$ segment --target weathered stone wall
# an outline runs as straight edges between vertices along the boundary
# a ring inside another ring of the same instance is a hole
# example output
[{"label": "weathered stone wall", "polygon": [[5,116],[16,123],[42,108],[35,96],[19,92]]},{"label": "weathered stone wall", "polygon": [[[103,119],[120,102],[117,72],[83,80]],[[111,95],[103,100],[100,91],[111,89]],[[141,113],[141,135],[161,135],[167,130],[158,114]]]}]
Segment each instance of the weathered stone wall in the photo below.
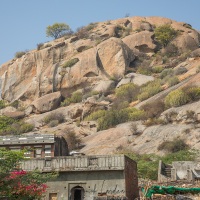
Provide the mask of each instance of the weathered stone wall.
[{"label": "weathered stone wall", "polygon": [[118,196],[124,196],[125,194],[125,184],[123,171],[89,171],[87,172],[78,171],[74,172],[61,172],[59,176],[56,180],[57,181],[48,182],[49,190],[48,188],[47,194],[47,198],[44,200],[48,200],[49,193],[57,193],[57,197],[58,199],[69,200],[71,195],[71,192],[72,188],[79,186],[83,188],[84,190],[84,196],[86,200],[91,200],[100,193],[110,195],[112,194]]}]

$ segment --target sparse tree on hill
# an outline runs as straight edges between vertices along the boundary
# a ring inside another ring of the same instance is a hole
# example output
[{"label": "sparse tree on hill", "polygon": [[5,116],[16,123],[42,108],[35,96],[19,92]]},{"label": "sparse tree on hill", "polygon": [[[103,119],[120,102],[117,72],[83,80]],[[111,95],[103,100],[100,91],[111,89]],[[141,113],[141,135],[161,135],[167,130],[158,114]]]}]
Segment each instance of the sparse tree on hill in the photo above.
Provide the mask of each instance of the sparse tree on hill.
[{"label": "sparse tree on hill", "polygon": [[70,25],[68,25],[64,23],[54,23],[54,24],[47,27],[46,29],[46,33],[47,37],[53,37],[55,39],[59,38],[66,34],[70,32],[71,30],[69,26]]}]

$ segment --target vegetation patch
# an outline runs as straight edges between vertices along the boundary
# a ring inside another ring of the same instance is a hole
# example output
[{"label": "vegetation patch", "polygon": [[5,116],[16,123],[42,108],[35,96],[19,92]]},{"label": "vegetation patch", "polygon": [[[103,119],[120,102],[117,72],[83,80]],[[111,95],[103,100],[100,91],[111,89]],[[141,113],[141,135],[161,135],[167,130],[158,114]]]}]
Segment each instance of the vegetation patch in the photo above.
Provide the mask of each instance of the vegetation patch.
[{"label": "vegetation patch", "polygon": [[167,164],[171,164],[174,161],[195,161],[198,155],[198,152],[193,151],[189,150],[184,150],[178,151],[174,153],[168,153],[168,154],[164,156],[160,156],[153,154],[137,154],[133,152],[128,151],[124,150],[126,151],[121,151],[121,152],[137,162],[138,172],[139,179],[140,178],[153,180],[157,180],[158,168],[159,160],[161,160],[165,163]]},{"label": "vegetation patch", "polygon": [[6,104],[4,100],[0,100],[0,109],[2,109],[6,107]]},{"label": "vegetation patch", "polygon": [[180,151],[186,150],[190,147],[185,143],[185,141],[181,139],[176,139],[172,141],[165,141],[159,145],[158,150],[164,150],[168,152],[174,153]]},{"label": "vegetation patch", "polygon": [[61,106],[67,106],[71,104],[72,103],[78,103],[82,101],[83,96],[82,92],[74,92],[71,97],[65,99],[61,104]]},{"label": "vegetation patch", "polygon": [[128,84],[123,85],[118,88],[115,89],[115,93],[116,97],[126,101],[130,102],[137,99],[138,98],[136,98],[139,91],[139,87],[132,83],[128,83]]},{"label": "vegetation patch", "polygon": [[174,76],[170,77],[168,77],[167,81],[166,81],[169,87],[170,87],[179,83],[179,81],[178,77]]},{"label": "vegetation patch", "polygon": [[163,25],[156,28],[154,32],[155,36],[155,37],[160,44],[165,47],[178,35],[178,31],[177,31],[169,25],[167,24],[165,25]]},{"label": "vegetation patch", "polygon": [[55,120],[59,123],[57,124],[63,123],[65,121],[65,117],[62,113],[58,113],[54,112],[55,113],[51,113],[46,116],[43,120],[44,123],[47,124],[51,124],[48,126],[50,126],[54,123],[55,125]]},{"label": "vegetation patch", "polygon": [[28,52],[26,51],[20,51],[15,53],[15,58],[20,58]]},{"label": "vegetation patch", "polygon": [[165,98],[165,103],[166,107],[176,107],[181,106],[186,104],[190,101],[190,97],[185,93],[184,92],[182,89],[177,89],[177,90],[170,92]]},{"label": "vegetation patch", "polygon": [[15,134],[19,134],[29,132],[33,130],[34,129],[34,125],[27,123],[21,120],[22,121],[18,121],[9,117],[4,116],[0,116],[0,135]]},{"label": "vegetation patch", "polygon": [[69,67],[70,68],[78,62],[80,60],[78,58],[74,58],[66,62],[61,66],[64,68],[68,68]]},{"label": "vegetation patch", "polygon": [[103,110],[100,110],[90,114],[90,115],[85,118],[85,120],[89,121],[93,121],[93,120],[98,122],[98,130],[104,130],[115,126],[121,123],[123,123],[129,121],[136,121],[144,118],[144,111],[136,109],[137,108],[126,108],[118,110],[114,110],[112,109],[107,111]]},{"label": "vegetation patch", "polygon": [[138,96],[138,100],[142,101],[147,99],[153,96],[161,91],[162,91],[161,83],[160,80],[157,80],[149,82],[148,83],[143,86],[142,85],[141,92]]}]

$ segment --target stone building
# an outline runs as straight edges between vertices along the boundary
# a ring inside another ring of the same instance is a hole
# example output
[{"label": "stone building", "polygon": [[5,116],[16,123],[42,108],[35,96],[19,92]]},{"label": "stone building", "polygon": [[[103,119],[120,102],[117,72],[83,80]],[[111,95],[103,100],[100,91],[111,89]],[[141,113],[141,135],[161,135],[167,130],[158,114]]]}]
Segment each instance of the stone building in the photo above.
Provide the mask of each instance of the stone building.
[{"label": "stone building", "polygon": [[45,158],[57,156],[65,156],[69,155],[67,143],[63,137],[55,137],[53,134],[49,135],[31,134],[33,135],[8,136],[0,136],[0,148],[5,148],[11,150],[21,150],[26,149],[25,156],[27,158]]},{"label": "stone building", "polygon": [[45,158],[36,158],[28,160],[23,162],[21,166],[23,170],[31,171],[37,169],[44,173],[55,171],[59,171],[59,176],[54,180],[50,181],[47,183],[49,187],[45,196],[44,200],[112,200],[133,200],[139,196],[138,185],[137,170],[137,166],[136,162],[127,157],[123,155],[113,155],[111,156],[72,156]]},{"label": "stone building", "polygon": [[200,180],[200,162],[188,161],[178,161],[172,162],[172,165],[167,165],[161,161],[159,162],[158,177],[158,182],[164,182],[177,181],[181,181],[192,182],[196,180]]}]

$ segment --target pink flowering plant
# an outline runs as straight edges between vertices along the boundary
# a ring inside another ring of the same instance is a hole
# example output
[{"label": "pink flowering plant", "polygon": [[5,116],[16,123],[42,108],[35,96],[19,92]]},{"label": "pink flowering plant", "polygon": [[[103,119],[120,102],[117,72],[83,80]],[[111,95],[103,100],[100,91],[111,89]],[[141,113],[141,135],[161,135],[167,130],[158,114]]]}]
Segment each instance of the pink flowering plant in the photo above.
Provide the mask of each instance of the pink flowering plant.
[{"label": "pink flowering plant", "polygon": [[0,149],[0,198],[5,197],[11,200],[37,200],[41,199],[46,191],[47,187],[46,182],[50,179],[56,176],[56,174],[52,173],[47,174],[41,173],[37,171],[27,172],[22,170],[18,167],[20,163],[24,158],[23,157],[23,152],[8,151],[4,149]]}]

